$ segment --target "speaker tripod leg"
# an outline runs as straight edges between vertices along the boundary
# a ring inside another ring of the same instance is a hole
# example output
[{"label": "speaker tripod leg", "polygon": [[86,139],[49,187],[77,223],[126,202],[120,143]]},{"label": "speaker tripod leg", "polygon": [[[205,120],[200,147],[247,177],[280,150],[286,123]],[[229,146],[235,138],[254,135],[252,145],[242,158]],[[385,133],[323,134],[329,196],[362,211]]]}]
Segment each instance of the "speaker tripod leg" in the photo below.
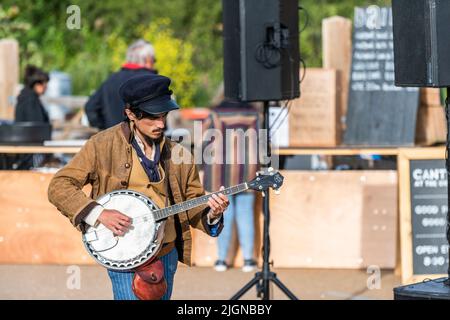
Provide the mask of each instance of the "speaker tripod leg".
[{"label": "speaker tripod leg", "polygon": [[272,273],[271,276],[270,280],[274,282],[280,290],[292,300],[298,300],[298,298],[282,283],[277,277],[275,273]]},{"label": "speaker tripod leg", "polygon": [[249,282],[233,296],[232,296],[230,300],[237,300],[249,290],[252,286],[257,285],[257,287],[261,278],[261,273],[259,272],[257,273],[256,273],[254,278]]},{"label": "speaker tripod leg", "polygon": [[[270,278],[264,277],[262,281],[262,300],[270,300],[271,296],[270,298]],[[259,294],[258,296],[260,296]]]}]

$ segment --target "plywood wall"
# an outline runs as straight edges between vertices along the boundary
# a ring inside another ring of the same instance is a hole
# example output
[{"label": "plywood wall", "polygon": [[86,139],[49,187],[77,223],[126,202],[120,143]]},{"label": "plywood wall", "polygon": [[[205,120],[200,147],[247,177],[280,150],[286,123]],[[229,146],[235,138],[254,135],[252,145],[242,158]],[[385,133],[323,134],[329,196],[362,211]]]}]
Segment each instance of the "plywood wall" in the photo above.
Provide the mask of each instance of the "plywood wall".
[{"label": "plywood wall", "polygon": [[47,201],[47,189],[53,174],[47,174],[28,171],[0,171],[0,263],[7,264],[95,264],[93,260],[85,250],[81,240],[81,235],[72,225],[67,218],[60,214],[58,210]]},{"label": "plywood wall", "polygon": [[363,268],[373,264],[383,268],[394,268],[396,255],[397,181],[396,171],[328,171],[324,172],[284,171],[285,181],[280,195],[273,195],[271,199],[271,255],[276,267],[344,268]]}]

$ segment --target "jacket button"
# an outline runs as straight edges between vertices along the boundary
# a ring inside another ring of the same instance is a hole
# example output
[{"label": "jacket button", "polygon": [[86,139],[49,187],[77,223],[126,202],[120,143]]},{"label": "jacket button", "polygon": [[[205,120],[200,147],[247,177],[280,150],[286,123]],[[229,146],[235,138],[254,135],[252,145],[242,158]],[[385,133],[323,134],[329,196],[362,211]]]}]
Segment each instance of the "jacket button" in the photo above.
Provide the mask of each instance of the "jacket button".
[{"label": "jacket button", "polygon": [[127,169],[131,167],[132,166],[128,163],[126,163],[125,165],[125,169],[126,167]]},{"label": "jacket button", "polygon": [[127,182],[126,181],[122,181],[120,182],[122,186],[126,186],[127,184]]}]

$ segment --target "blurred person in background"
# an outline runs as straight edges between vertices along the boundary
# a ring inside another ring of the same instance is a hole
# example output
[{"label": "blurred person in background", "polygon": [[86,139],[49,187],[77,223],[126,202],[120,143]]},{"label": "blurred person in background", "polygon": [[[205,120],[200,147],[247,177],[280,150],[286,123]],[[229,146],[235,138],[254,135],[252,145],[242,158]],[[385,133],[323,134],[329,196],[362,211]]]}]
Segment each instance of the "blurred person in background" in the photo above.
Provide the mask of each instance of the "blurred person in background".
[{"label": "blurred person in background", "polygon": [[[15,110],[15,122],[34,122],[36,125],[42,123],[50,125],[50,119],[47,111],[44,107],[40,99],[47,89],[47,85],[50,79],[48,73],[32,65],[27,65],[25,69],[24,80],[24,87],[18,95]],[[44,162],[50,158],[48,155],[42,154],[12,154],[8,156],[6,168],[12,169],[25,170],[41,166]]]},{"label": "blurred person in background", "polygon": [[[210,116],[204,123],[204,129],[218,129],[223,135],[223,146],[218,149],[222,151],[222,162],[215,159],[209,164],[204,164],[204,187],[208,192],[215,190],[223,185],[227,187],[245,182],[254,178],[259,167],[257,163],[258,143],[255,136],[243,139],[245,145],[241,145],[233,139],[231,144],[227,144],[226,134],[228,130],[243,130],[243,133],[252,128],[257,132],[260,127],[261,115],[257,108],[244,102],[224,100],[223,91],[214,100]],[[257,265],[254,256],[254,240],[255,236],[254,213],[255,193],[248,191],[235,195],[229,196],[230,204],[224,216],[224,228],[218,238],[218,258],[214,266],[215,270],[221,272],[227,270],[229,266],[226,261],[229,249],[232,242],[233,228],[236,222],[239,243],[244,259],[242,271],[249,272],[255,270]],[[205,135],[204,144],[208,143]]]},{"label": "blurred person in background", "polygon": [[49,74],[32,65],[28,65],[25,70],[24,80],[25,84],[17,99],[17,102],[15,110],[15,122],[39,122],[50,123],[49,117],[47,112],[40,101],[39,97],[45,93],[49,79]]},{"label": "blurred person in background", "polygon": [[124,103],[118,93],[121,85],[129,79],[138,75],[155,74],[158,72],[153,68],[156,61],[154,47],[148,42],[142,39],[135,42],[128,47],[126,55],[126,62],[119,71],[112,74],[107,80],[103,82],[98,90],[90,97],[85,106],[85,111],[90,125],[101,130],[109,128],[123,121],[124,120],[123,109]]}]

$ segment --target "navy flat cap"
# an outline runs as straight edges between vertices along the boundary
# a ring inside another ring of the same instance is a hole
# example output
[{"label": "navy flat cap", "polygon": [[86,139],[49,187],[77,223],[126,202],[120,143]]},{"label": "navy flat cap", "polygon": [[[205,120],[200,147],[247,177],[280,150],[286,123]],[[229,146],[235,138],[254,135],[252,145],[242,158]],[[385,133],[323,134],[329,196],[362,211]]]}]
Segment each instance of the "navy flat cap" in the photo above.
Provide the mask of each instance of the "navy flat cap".
[{"label": "navy flat cap", "polygon": [[119,94],[123,101],[132,108],[136,108],[150,114],[157,114],[179,109],[179,107],[175,101],[171,99],[172,92],[169,88],[171,82],[170,78],[161,75],[153,74],[149,74],[147,75],[142,75],[131,78],[121,85],[119,89]]}]

